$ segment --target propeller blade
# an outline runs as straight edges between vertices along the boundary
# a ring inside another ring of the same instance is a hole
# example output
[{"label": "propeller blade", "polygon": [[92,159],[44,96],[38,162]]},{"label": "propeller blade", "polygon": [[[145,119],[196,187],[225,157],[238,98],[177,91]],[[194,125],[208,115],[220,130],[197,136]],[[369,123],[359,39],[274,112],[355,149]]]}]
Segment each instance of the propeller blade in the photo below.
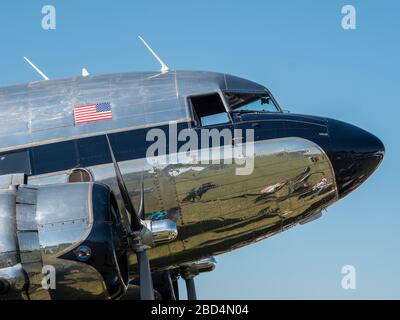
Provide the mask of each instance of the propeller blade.
[{"label": "propeller blade", "polygon": [[111,144],[109,137],[106,135],[107,140],[111,157],[113,162],[114,168],[116,175],[119,189],[126,209],[130,216],[131,222],[131,226],[133,231],[139,231],[142,227],[140,219],[135,210],[124,181],[117,161],[116,160]]},{"label": "propeller blade", "polygon": [[140,200],[140,204],[138,212],[138,216],[143,220],[145,220],[145,216],[144,199],[144,182],[143,173],[142,171],[141,182],[141,189]]},{"label": "propeller blade", "polygon": [[[130,214],[132,231],[140,231],[142,228],[141,217],[144,217],[144,188],[143,175],[142,173],[140,207],[138,213],[136,213],[134,206],[130,197],[117,161],[114,154],[109,137],[106,134],[109,149],[117,179],[118,185],[126,210]],[[155,299],[149,259],[145,249],[139,250],[135,249],[139,266],[140,292],[141,300],[153,300]]]},{"label": "propeller blade", "polygon": [[140,292],[141,300],[153,300],[155,299],[151,272],[149,258],[148,260],[147,250],[142,250],[144,251],[136,252],[139,265],[140,288]]}]

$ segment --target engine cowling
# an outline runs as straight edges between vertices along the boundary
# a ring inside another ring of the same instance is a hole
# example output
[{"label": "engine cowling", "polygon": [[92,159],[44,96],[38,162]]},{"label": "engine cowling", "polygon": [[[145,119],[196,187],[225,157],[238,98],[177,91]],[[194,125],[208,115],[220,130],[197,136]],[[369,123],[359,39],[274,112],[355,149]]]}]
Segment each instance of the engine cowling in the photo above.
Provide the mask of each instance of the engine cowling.
[{"label": "engine cowling", "polygon": [[45,299],[106,299],[117,298],[125,293],[128,281],[127,239],[115,198],[109,187],[99,183],[72,183],[36,187],[24,185],[16,187],[11,184],[6,188],[0,190],[0,237],[0,298]]}]

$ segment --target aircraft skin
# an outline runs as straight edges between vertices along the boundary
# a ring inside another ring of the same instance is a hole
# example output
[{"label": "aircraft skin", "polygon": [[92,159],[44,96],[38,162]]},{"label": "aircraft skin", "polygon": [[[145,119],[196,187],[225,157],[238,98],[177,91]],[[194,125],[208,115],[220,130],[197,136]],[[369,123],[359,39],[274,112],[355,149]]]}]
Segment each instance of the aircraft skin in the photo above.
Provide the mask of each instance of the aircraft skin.
[{"label": "aircraft skin", "polygon": [[[44,185],[68,182],[70,171],[77,168],[86,168],[94,181],[102,182],[111,187],[120,201],[120,197],[106,140],[106,133],[111,141],[129,191],[135,204],[139,202],[140,179],[144,170],[146,219],[170,219],[178,225],[178,236],[175,241],[152,248],[149,252],[152,270],[171,268],[180,264],[223,253],[268,237],[298,224],[310,221],[328,207],[355,189],[369,177],[382,161],[385,147],[377,137],[359,128],[343,122],[326,118],[288,113],[231,113],[231,122],[207,127],[214,129],[254,129],[255,146],[254,169],[251,175],[235,175],[238,164],[204,164],[192,158],[166,163],[157,158],[152,164],[146,160],[146,151],[153,141],[146,141],[146,134],[153,129],[161,129],[167,133],[171,122],[176,123],[178,133],[184,129],[193,130],[200,137],[200,128],[194,120],[189,97],[202,94],[217,93],[222,97],[226,93],[271,94],[267,88],[256,83],[227,74],[187,71],[172,71],[165,73],[150,72],[103,75],[37,82],[0,89],[0,175],[25,172],[31,185]],[[104,102],[111,103],[114,119],[78,125],[74,123],[73,108],[77,106]],[[79,243],[81,231],[91,226],[77,223],[70,227],[69,244]],[[55,257],[59,257],[64,250],[52,246],[50,239],[58,233],[49,227],[45,238]],[[137,264],[136,256],[130,253],[129,262],[132,267]]]}]

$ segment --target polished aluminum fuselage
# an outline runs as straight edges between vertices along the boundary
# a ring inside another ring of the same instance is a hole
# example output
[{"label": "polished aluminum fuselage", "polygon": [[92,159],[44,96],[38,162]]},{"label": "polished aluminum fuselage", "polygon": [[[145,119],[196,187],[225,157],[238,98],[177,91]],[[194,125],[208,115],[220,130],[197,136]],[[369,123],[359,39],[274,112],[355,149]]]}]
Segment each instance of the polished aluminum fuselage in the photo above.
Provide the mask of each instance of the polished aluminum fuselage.
[{"label": "polished aluminum fuselage", "polygon": [[[160,211],[167,213],[166,217],[176,222],[178,227],[178,238],[174,242],[155,247],[150,252],[153,268],[170,267],[209,256],[223,253],[266,238],[313,217],[337,200],[337,191],[333,169],[326,154],[315,144],[305,139],[293,138],[285,138],[256,142],[255,147],[255,166],[252,175],[235,175],[238,164],[204,164],[184,156],[179,157],[179,163],[166,163],[162,158],[150,165],[145,158],[120,162],[121,169],[135,203],[139,202],[140,181],[143,168],[145,169],[144,180],[147,218],[151,218],[151,214]],[[115,182],[112,164],[105,164],[88,168],[96,180],[108,184],[118,195],[118,188]],[[42,176],[32,177],[29,183],[36,184],[62,183],[67,181],[69,172],[59,172]],[[192,191],[205,186],[203,192],[197,193]],[[131,264],[136,264],[136,257],[131,255]],[[215,161],[220,153],[211,158]]]},{"label": "polished aluminum fuselage", "polygon": [[[254,170],[251,175],[236,175],[237,164],[227,164],[222,161],[218,164],[207,163],[179,154],[176,162],[157,157],[151,162],[142,156],[120,162],[121,170],[135,204],[139,203],[140,178],[144,170],[145,198],[147,219],[160,212],[177,223],[179,235],[177,239],[170,243],[158,246],[150,250],[151,266],[159,269],[173,267],[183,263],[226,252],[273,235],[297,224],[311,219],[338,199],[334,170],[329,159],[320,146],[311,141],[296,136],[277,139],[258,140],[255,144]],[[139,74],[123,74],[42,82],[0,90],[0,110],[8,117],[0,117],[0,152],[5,153],[27,148],[132,130],[156,127],[173,121],[179,123],[190,123],[192,115],[186,99],[189,95],[228,90],[240,92],[267,93],[267,89],[252,82],[224,74],[188,72],[171,72],[166,74],[147,73]],[[113,120],[76,126],[73,117],[73,106],[107,101],[113,104]],[[119,195],[111,162],[85,167],[96,181],[106,183]],[[59,171],[29,175],[29,184],[42,185],[67,182],[69,174],[74,167]],[[218,150],[213,155],[213,160],[217,160],[222,155]],[[136,265],[136,258],[133,254],[129,259],[132,265]],[[63,232],[69,232],[66,226]]]}]

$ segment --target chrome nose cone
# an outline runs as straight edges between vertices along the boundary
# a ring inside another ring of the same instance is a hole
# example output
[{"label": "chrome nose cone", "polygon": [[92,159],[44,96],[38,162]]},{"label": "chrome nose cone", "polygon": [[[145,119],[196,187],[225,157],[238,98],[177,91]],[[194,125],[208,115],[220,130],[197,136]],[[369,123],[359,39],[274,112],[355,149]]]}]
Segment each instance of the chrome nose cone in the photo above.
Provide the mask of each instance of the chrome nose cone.
[{"label": "chrome nose cone", "polygon": [[342,198],[361,185],[376,169],[382,161],[384,156],[385,148],[380,139],[364,130],[349,124],[335,120],[329,120],[329,133],[331,142],[331,146],[328,155],[332,163],[334,170],[340,198]]}]

